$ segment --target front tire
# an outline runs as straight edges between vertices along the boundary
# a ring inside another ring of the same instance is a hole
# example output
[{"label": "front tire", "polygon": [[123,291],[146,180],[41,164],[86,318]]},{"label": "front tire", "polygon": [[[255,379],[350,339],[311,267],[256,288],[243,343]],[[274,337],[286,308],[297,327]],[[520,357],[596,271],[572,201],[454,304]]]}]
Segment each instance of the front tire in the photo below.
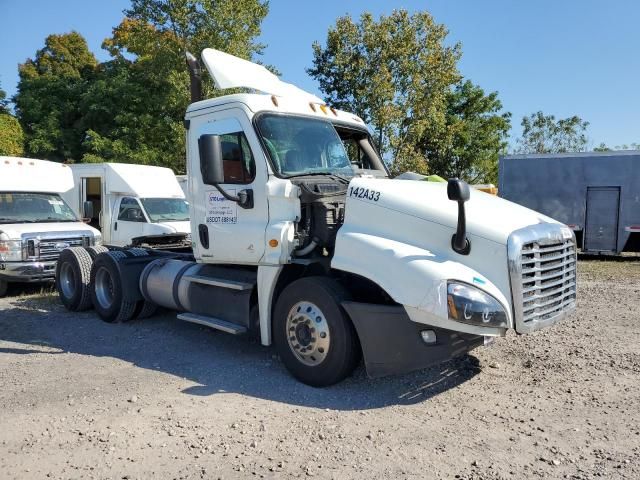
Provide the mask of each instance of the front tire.
[{"label": "front tire", "polygon": [[357,365],[360,358],[360,348],[355,330],[346,313],[341,306],[341,302],[349,298],[348,292],[333,279],[322,277],[308,277],[294,281],[283,290],[278,299],[275,307],[273,328],[275,345],[281,359],[291,374],[302,382],[315,387],[325,387],[339,382],[351,374]]}]

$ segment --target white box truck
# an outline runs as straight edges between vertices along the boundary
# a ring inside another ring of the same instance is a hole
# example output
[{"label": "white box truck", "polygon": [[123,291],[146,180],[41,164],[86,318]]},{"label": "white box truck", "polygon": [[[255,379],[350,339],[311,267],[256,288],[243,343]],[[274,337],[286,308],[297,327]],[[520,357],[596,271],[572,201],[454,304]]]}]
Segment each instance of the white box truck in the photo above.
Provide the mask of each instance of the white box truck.
[{"label": "white box truck", "polygon": [[[98,164],[74,164],[70,165],[74,181],[73,188],[64,194],[65,199],[76,211],[90,218],[90,224],[102,232],[103,244],[111,246],[147,246],[155,248],[186,249],[191,248],[190,237],[189,208],[182,190],[173,172],[168,168],[142,165],[110,163]],[[91,215],[87,215],[83,210],[88,201],[91,205]]]},{"label": "white box truck", "polygon": [[75,213],[64,201],[60,195],[72,188],[73,182],[72,172],[68,166],[53,162],[24,158],[0,156],[0,296],[5,296],[9,282],[37,282],[52,281],[54,277],[56,260],[63,249],[74,246],[83,247],[91,247],[101,244],[101,236],[98,231],[82,222]]},{"label": "white box truck", "polygon": [[363,121],[354,114],[331,108],[316,97],[278,79],[265,68],[209,48],[201,56],[218,89],[244,88],[263,93],[239,93],[201,100],[199,61],[188,54],[192,101],[186,113],[188,186],[193,247],[192,257],[134,248],[102,253],[93,260],[83,249],[67,249],[60,260],[78,273],[75,297],[60,290],[60,299],[71,311],[94,307],[101,319],[110,322],[126,321],[150,311],[155,304],[178,311],[178,318],[234,334],[256,331],[263,345],[274,345],[285,366],[298,380],[314,386],[332,385],[349,375],[362,358],[371,377],[418,369],[463,354],[483,344],[488,337],[503,336],[510,329],[523,334],[553,325],[576,307],[576,254],[574,233],[564,225],[541,214],[480,191],[454,178],[445,183],[391,179]]}]

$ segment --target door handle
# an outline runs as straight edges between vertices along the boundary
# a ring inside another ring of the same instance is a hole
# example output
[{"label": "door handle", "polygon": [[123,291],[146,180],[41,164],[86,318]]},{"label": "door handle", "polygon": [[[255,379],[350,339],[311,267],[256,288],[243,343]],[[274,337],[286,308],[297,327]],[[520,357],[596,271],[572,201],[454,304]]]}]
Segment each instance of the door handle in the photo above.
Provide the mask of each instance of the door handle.
[{"label": "door handle", "polygon": [[204,249],[209,249],[209,233],[208,226],[205,224],[200,224],[198,225],[198,229],[199,239],[201,244]]},{"label": "door handle", "polygon": [[117,222],[117,220],[114,224],[114,230],[117,231],[117,224],[118,226]]}]

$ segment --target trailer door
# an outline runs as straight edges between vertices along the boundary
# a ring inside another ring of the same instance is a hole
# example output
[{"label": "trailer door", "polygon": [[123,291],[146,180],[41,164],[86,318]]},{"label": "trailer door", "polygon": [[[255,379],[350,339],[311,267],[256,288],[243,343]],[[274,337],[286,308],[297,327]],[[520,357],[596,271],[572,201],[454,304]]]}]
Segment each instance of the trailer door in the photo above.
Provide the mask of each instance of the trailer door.
[{"label": "trailer door", "polygon": [[587,187],[586,218],[584,246],[585,251],[603,251],[617,252],[617,245],[620,195],[620,187]]}]

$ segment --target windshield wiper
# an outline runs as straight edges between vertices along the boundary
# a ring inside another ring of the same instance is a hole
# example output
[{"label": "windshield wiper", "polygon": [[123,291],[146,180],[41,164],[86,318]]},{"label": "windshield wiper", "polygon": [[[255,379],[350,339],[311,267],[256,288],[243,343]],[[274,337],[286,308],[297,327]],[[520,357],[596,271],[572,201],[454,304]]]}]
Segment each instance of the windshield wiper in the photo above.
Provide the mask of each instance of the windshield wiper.
[{"label": "windshield wiper", "polygon": [[289,175],[288,178],[292,178],[308,176],[327,176],[332,177],[338,179],[347,184],[350,182],[350,179],[340,174],[329,172],[309,172],[307,173],[303,173],[299,174]]}]

